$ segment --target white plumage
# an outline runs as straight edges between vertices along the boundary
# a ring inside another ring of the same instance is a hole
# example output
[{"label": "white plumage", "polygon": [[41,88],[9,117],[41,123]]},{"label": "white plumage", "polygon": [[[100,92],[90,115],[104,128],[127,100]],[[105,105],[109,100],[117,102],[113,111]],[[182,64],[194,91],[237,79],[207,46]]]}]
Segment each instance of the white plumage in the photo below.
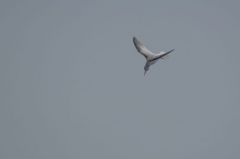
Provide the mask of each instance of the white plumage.
[{"label": "white plumage", "polygon": [[138,52],[143,55],[146,59],[146,63],[144,67],[144,76],[149,69],[149,67],[155,63],[160,59],[161,59],[173,51],[175,50],[173,49],[167,52],[162,52],[155,54],[153,53],[144,46],[142,42],[141,42],[135,37],[133,37],[133,42]]}]

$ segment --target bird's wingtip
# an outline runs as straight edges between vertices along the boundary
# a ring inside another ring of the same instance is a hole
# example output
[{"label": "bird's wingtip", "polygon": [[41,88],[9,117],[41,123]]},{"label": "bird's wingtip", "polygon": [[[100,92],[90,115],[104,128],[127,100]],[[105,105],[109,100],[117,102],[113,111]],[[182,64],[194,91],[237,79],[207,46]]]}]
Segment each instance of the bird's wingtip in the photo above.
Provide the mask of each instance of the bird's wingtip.
[{"label": "bird's wingtip", "polygon": [[176,50],[174,49],[173,49],[168,52],[170,53],[172,52]]},{"label": "bird's wingtip", "polygon": [[135,42],[136,44],[138,40],[137,39],[134,35],[132,39],[135,45]]}]

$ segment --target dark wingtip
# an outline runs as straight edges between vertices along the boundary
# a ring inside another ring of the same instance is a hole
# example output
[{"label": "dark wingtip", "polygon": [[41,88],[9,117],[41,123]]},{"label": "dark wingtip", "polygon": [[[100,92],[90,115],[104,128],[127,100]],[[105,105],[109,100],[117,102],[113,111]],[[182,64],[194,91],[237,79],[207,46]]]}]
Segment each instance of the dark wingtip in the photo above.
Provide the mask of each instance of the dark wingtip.
[{"label": "dark wingtip", "polygon": [[136,47],[138,41],[136,37],[134,35],[133,38],[133,42]]},{"label": "dark wingtip", "polygon": [[174,51],[176,49],[171,49],[173,50],[167,51],[170,53]]}]

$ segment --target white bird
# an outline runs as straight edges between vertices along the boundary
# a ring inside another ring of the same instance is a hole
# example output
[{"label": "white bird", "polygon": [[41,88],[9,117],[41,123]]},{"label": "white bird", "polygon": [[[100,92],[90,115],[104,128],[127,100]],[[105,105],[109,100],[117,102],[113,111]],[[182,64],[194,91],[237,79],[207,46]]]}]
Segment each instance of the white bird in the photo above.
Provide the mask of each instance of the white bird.
[{"label": "white bird", "polygon": [[148,71],[150,66],[157,62],[159,59],[163,59],[163,57],[164,57],[173,51],[175,50],[173,49],[167,52],[160,51],[162,52],[155,54],[153,53],[144,46],[142,42],[141,42],[135,37],[133,37],[133,42],[138,52],[143,55],[146,59],[146,63],[144,67],[144,75],[145,75],[147,71]]}]

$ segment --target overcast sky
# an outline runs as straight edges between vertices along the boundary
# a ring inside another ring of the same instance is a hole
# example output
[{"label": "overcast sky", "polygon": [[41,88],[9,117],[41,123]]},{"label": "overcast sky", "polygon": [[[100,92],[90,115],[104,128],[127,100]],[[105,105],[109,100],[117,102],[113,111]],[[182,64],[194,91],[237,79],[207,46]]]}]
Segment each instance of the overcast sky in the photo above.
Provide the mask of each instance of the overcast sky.
[{"label": "overcast sky", "polygon": [[[240,61],[240,29],[239,11],[240,2],[233,0],[224,1],[192,0],[124,0],[118,1],[106,0],[1,0],[0,5],[0,150],[0,159],[133,159],[235,159],[240,158]],[[145,60],[136,50],[132,42],[133,35],[137,37],[152,51],[167,51],[174,48],[175,50],[165,61],[161,60],[151,67],[147,75],[143,77]]]}]

